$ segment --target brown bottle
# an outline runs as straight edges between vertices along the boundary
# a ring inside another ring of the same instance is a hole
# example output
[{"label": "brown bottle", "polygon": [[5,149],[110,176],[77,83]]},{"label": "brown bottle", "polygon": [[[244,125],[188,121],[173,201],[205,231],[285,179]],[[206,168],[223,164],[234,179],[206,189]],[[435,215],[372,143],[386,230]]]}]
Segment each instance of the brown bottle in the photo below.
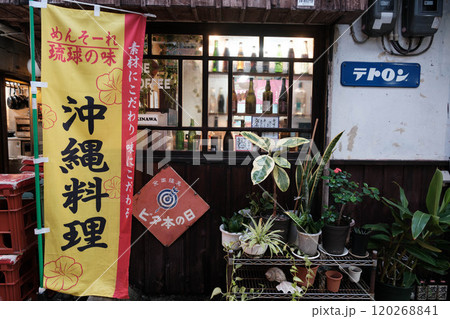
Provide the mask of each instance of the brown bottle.
[{"label": "brown bottle", "polygon": [[249,87],[249,89],[247,93],[245,104],[245,110],[247,114],[254,114],[256,111],[256,98],[255,93],[253,87],[253,78],[250,78]]},{"label": "brown bottle", "polygon": [[236,92],[234,86],[234,79],[233,77],[232,86],[232,112],[233,114],[237,113],[237,97]]},{"label": "brown bottle", "polygon": [[271,90],[270,84],[270,80],[266,80],[266,83],[265,90],[263,93],[263,99],[262,110],[264,114],[272,114],[273,94],[273,93]]}]

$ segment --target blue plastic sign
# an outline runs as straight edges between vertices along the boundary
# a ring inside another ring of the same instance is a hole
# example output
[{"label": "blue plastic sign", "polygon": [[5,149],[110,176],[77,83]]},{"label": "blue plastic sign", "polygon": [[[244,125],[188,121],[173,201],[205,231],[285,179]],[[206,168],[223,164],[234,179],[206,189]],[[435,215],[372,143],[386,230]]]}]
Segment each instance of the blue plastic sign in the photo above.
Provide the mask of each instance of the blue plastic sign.
[{"label": "blue plastic sign", "polygon": [[415,88],[419,86],[420,80],[420,65],[417,63],[386,63],[364,62],[354,62],[346,61],[341,64],[341,85],[346,86],[383,87],[390,87]]}]

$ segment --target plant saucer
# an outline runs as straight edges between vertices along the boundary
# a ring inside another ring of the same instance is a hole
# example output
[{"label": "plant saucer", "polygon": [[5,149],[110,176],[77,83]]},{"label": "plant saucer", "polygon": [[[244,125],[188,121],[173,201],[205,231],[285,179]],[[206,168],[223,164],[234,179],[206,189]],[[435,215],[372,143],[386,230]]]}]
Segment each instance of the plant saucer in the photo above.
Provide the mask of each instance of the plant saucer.
[{"label": "plant saucer", "polygon": [[[318,258],[320,256],[320,252],[318,251],[317,250],[317,254],[313,256],[310,256],[302,253],[299,249],[293,248],[291,246],[291,251],[294,256],[301,259],[305,259],[305,255],[308,259],[308,260],[312,260]],[[296,251],[302,254],[299,254],[294,251]]]},{"label": "plant saucer", "polygon": [[344,247],[344,250],[342,254],[332,254],[328,252],[323,248],[322,244],[319,244],[319,247],[318,247],[320,251],[330,256],[336,257],[340,257],[345,256],[349,253],[348,249]]},{"label": "plant saucer", "polygon": [[361,258],[361,259],[369,257],[369,253],[367,250],[364,256],[360,256],[352,253],[351,248],[349,251],[350,255],[357,258]]}]

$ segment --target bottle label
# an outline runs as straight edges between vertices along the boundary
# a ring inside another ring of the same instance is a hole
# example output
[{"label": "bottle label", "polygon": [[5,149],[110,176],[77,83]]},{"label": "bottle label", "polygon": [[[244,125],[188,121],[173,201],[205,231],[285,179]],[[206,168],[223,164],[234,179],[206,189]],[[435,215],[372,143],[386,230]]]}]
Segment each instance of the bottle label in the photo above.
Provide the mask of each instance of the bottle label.
[{"label": "bottle label", "polygon": [[271,111],[271,105],[270,101],[263,101],[262,107],[262,111],[265,112]]}]

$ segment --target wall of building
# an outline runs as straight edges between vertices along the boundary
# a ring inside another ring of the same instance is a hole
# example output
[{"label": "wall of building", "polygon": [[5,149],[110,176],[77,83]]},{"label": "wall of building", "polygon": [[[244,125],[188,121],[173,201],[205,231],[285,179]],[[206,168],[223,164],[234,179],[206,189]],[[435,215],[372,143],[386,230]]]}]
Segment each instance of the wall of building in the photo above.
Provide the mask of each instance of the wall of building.
[{"label": "wall of building", "polygon": [[[450,0],[444,0],[444,13],[432,45],[428,51],[421,55],[414,57],[393,56],[384,52],[380,39],[372,38],[363,44],[356,44],[352,39],[348,25],[336,25],[335,30],[335,43],[332,48],[333,59],[331,63],[329,83],[328,118],[328,136],[332,137],[341,131],[345,132],[334,155],[334,159],[345,160],[427,160],[437,161],[447,160],[450,156]],[[341,64],[345,61],[383,62],[398,62],[419,63],[421,67],[420,84],[418,88],[401,88],[345,87],[340,84]],[[359,39],[366,37],[359,31],[361,25],[359,20],[355,25],[355,33]],[[426,46],[429,40],[425,38],[422,47]]]},{"label": "wall of building", "polygon": [[5,37],[0,37],[0,56],[2,57],[0,60],[0,72],[4,72],[10,76],[16,77],[20,79],[26,79],[30,77],[30,75],[27,69],[27,63],[30,58],[30,50],[28,46],[22,44],[12,40]]}]

